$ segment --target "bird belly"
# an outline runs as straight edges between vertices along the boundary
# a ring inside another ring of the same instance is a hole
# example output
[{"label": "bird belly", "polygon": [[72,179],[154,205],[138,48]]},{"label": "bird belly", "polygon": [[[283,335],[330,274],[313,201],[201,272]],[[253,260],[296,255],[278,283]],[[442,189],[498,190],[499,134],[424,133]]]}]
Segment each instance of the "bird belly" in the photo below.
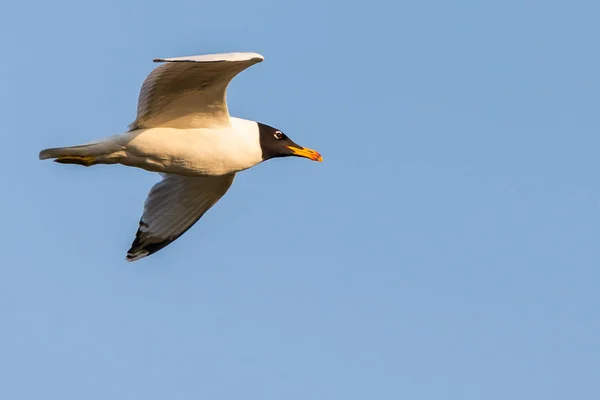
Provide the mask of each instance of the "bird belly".
[{"label": "bird belly", "polygon": [[127,132],[120,137],[125,154],[120,163],[126,165],[140,168],[155,172],[168,173],[189,176],[218,176],[238,172],[251,167],[262,161],[262,155],[259,145],[233,129],[186,129],[164,128],[152,128]]}]

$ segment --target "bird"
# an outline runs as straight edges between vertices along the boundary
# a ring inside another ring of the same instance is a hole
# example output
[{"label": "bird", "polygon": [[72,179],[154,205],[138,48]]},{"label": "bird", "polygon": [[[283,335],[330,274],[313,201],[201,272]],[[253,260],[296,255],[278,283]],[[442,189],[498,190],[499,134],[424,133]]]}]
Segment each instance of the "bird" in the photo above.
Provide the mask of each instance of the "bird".
[{"label": "bird", "polygon": [[237,173],[274,158],[293,156],[322,162],[321,153],[298,145],[281,130],[260,122],[230,116],[226,99],[226,91],[233,78],[246,69],[263,61],[264,57],[257,53],[237,52],[154,59],[159,65],[146,76],[139,93],[136,118],[123,133],[110,136],[87,144],[44,149],[39,154],[39,160],[53,159],[57,163],[78,165],[87,167],[104,164],[118,164],[128,167],[133,167],[160,174],[161,180],[152,187],[146,199],[135,237],[126,255],[126,261],[135,261],[151,255],[164,248],[180,237],[223,197],[231,186]]}]

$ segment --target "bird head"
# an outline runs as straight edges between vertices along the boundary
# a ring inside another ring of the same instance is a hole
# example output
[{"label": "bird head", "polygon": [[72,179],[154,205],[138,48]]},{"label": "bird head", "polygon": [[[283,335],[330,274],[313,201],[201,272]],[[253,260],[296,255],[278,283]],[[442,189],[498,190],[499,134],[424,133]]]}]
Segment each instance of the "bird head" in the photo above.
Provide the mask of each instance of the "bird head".
[{"label": "bird head", "polygon": [[285,134],[280,130],[258,122],[260,144],[264,160],[279,157],[283,157],[292,156],[308,158],[314,161],[322,162],[322,157],[317,151],[300,146],[293,141]]}]

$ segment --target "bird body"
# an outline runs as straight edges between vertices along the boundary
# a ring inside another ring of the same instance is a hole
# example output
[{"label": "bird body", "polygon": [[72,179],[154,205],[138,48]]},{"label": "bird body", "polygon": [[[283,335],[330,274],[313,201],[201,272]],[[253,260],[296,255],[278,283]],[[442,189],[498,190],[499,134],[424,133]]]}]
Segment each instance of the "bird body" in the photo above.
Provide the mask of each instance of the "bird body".
[{"label": "bird body", "polygon": [[129,161],[134,165],[151,171],[190,176],[216,176],[239,172],[250,168],[263,161],[262,154],[260,150],[258,126],[255,122],[235,119],[232,127],[223,129],[205,128],[189,129],[167,128],[149,128],[125,133],[118,138],[126,149],[126,158],[121,162],[127,166]]},{"label": "bird body", "polygon": [[[119,134],[89,145],[88,153],[96,158],[95,163],[115,163],[144,169],[152,172],[167,173],[189,176],[215,176],[238,172],[249,168],[263,161],[259,143],[259,129],[257,123],[253,121],[232,118],[233,125],[228,128],[198,128],[186,129],[163,127],[140,129]],[[63,155],[68,148],[51,150],[43,155],[58,156]],[[72,148],[80,154],[79,145]]]},{"label": "bird body", "polygon": [[136,119],[128,131],[96,142],[83,145],[45,149],[40,152],[39,159],[54,159],[59,163],[89,166],[100,164],[119,164],[161,173],[163,179],[152,188],[146,201],[135,239],[127,255],[129,261],[140,259],[161,249],[178,238],[188,229],[227,192],[236,174],[266,160],[277,157],[298,156],[321,162],[321,154],[296,144],[278,129],[258,122],[229,116],[225,96],[227,86],[232,78],[246,68],[263,60],[257,53],[229,53],[154,60],[166,63],[150,72],[141,88]]}]

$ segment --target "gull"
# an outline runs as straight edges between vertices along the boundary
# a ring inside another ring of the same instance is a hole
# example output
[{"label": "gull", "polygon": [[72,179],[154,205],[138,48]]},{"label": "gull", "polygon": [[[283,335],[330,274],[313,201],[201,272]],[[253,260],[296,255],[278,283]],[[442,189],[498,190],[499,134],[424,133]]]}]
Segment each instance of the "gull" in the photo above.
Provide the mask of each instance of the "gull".
[{"label": "gull", "polygon": [[150,72],[140,89],[136,118],[127,131],[95,142],[82,145],[47,149],[40,151],[39,159],[53,159],[57,163],[82,165],[87,167],[100,164],[119,164],[159,173],[163,177],[149,192],[134,240],[126,256],[126,260],[133,261],[146,257],[164,248],[182,235],[204,215],[230,188],[236,174],[272,158],[292,156],[302,157],[321,162],[322,158],[318,152],[298,145],[280,130],[263,123],[230,116],[226,100],[226,90],[232,79],[245,69],[264,60],[262,55],[255,53],[222,53],[170,58],[162,58],[153,60],[162,64]]}]

